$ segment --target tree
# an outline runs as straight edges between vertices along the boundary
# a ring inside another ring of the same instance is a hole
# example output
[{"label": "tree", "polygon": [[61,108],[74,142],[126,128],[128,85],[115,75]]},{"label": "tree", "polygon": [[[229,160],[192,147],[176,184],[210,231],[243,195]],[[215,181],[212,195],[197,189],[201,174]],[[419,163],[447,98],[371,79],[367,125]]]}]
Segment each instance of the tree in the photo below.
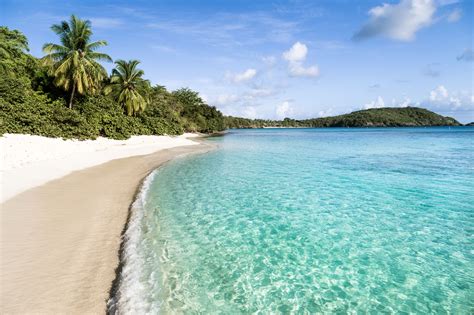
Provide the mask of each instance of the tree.
[{"label": "tree", "polygon": [[75,93],[82,94],[89,92],[93,93],[98,91],[101,83],[107,76],[107,72],[98,61],[112,61],[112,59],[106,54],[95,51],[103,46],[107,45],[106,41],[102,40],[91,42],[92,31],[90,21],[86,20],[82,20],[72,15],[69,22],[64,20],[59,24],[55,24],[50,28],[59,36],[61,44],[48,43],[43,46],[43,50],[46,55],[43,59],[44,63],[48,66],[51,74],[54,78],[54,84],[62,88],[70,93],[69,108],[72,108]]},{"label": "tree", "polygon": [[185,127],[187,131],[209,132],[220,131],[225,129],[223,116],[222,113],[215,108],[206,104],[199,95],[199,93],[187,88],[182,88],[172,92],[172,94],[182,105],[181,115],[187,122]]},{"label": "tree", "polygon": [[172,93],[179,101],[183,105],[186,107],[190,107],[203,105],[204,103],[198,92],[196,92],[188,88],[182,88],[172,92]]},{"label": "tree", "polygon": [[0,70],[5,74],[10,75],[14,75],[19,72],[22,72],[26,66],[28,57],[25,53],[28,49],[28,42],[26,37],[20,32],[16,30],[11,30],[6,27],[2,26],[0,28]]},{"label": "tree", "polygon": [[128,61],[122,60],[115,61],[116,67],[112,72],[110,83],[105,90],[106,94],[112,94],[116,101],[119,102],[124,109],[127,115],[131,116],[141,111],[144,111],[148,103],[148,93],[150,89],[150,85],[149,81],[142,78],[145,72],[137,67],[140,62],[137,60],[130,60]]}]

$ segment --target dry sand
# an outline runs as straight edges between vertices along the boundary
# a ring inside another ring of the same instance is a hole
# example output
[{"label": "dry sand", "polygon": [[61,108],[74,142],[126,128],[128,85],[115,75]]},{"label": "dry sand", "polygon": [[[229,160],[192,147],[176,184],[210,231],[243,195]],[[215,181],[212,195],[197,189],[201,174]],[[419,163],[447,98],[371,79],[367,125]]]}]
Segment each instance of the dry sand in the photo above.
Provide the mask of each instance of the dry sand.
[{"label": "dry sand", "polygon": [[166,149],[149,155],[132,157],[115,160],[83,170],[76,171],[62,178],[51,181],[44,185],[21,193],[1,204],[0,313],[72,313],[76,314],[95,313],[105,313],[106,304],[119,260],[118,255],[121,240],[120,236],[127,220],[128,211],[140,182],[149,172],[168,160],[185,154],[209,151],[212,147],[206,144],[200,144]]},{"label": "dry sand", "polygon": [[133,136],[126,140],[116,140],[105,138],[99,138],[95,140],[64,140],[60,138],[51,138],[33,135],[15,134],[6,134],[0,137],[0,202],[4,202],[19,193],[44,184],[51,180],[60,178],[74,171],[98,165],[114,159],[140,155],[150,154],[159,150],[180,146],[198,144],[189,138],[199,136],[195,134],[186,134],[179,136]]}]

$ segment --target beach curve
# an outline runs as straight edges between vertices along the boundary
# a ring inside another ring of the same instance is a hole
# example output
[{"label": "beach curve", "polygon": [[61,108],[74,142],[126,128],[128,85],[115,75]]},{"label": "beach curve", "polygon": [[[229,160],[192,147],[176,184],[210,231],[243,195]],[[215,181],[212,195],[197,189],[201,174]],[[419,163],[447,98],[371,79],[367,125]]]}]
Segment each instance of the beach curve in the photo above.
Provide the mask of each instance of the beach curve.
[{"label": "beach curve", "polygon": [[212,149],[211,145],[201,143],[197,145],[190,145],[161,150],[155,153],[113,160],[107,163],[74,172],[68,175],[21,193],[1,204],[2,225],[1,238],[1,311],[7,313],[101,313],[106,311],[106,302],[109,297],[112,283],[116,276],[115,269],[119,263],[118,253],[121,242],[121,234],[127,221],[130,206],[141,182],[150,172],[171,159],[188,154],[203,153]]}]

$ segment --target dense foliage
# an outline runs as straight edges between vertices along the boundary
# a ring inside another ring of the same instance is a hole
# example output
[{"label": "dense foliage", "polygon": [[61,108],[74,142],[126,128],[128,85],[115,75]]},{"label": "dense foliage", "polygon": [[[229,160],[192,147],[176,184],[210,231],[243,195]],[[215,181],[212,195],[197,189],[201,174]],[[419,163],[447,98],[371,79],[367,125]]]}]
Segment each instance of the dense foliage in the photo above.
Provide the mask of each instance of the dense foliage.
[{"label": "dense foliage", "polygon": [[[43,59],[38,59],[28,54],[28,43],[26,37],[18,31],[0,27],[0,133],[21,133],[57,137],[86,139],[101,136],[119,139],[127,138],[132,135],[170,135],[181,134],[186,131],[211,133],[225,129],[223,115],[214,107],[209,106],[199,97],[198,93],[186,88],[171,92],[167,91],[163,86],[151,86],[146,80],[142,79],[143,71],[136,68],[138,62],[134,61],[133,74],[124,73],[132,68],[123,69],[117,68],[111,78],[102,76],[99,68],[91,69],[89,65],[108,58],[94,50],[106,43],[104,41],[90,42],[89,24],[72,16],[70,23],[66,22],[53,26],[53,30],[60,35],[61,45],[49,44],[45,45],[47,56]],[[130,87],[131,82],[133,86],[134,100],[130,103],[129,94],[120,98],[120,92]],[[75,104],[71,110],[67,108],[73,95]],[[85,59],[68,61],[69,55]],[[133,108],[132,116],[127,115],[130,104]],[[89,59],[84,56],[84,49],[88,49]],[[57,72],[63,63],[66,70]],[[136,98],[145,100],[145,103],[135,102]],[[107,85],[112,93],[104,93]],[[75,97],[71,91],[76,84]]]},{"label": "dense foliage", "polygon": [[398,127],[421,126],[459,126],[461,124],[451,117],[445,117],[425,109],[414,107],[407,107],[403,108],[380,108],[356,111],[351,113],[337,116],[302,120],[297,120],[286,118],[282,121],[266,120],[262,120],[258,119],[254,120],[235,117],[226,117],[226,125],[230,128],[250,128],[273,127],[307,127],[311,128],[330,127]]}]

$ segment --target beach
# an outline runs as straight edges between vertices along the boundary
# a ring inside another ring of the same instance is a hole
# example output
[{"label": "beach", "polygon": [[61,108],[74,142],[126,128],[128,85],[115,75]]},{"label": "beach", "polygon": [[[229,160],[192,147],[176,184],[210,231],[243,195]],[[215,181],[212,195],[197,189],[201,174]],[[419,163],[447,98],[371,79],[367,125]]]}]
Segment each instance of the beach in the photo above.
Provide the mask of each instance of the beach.
[{"label": "beach", "polygon": [[[106,309],[106,304],[119,262],[119,251],[122,233],[126,224],[130,205],[143,178],[155,168],[176,157],[210,150],[210,146],[181,137],[158,137],[145,139],[139,144],[121,143],[108,140],[101,143],[103,151],[97,151],[97,142],[90,141],[89,148],[85,145],[81,152],[70,150],[65,154],[57,144],[47,146],[48,142],[62,139],[42,139],[30,157],[11,147],[11,151],[5,150],[5,141],[2,147],[2,189],[6,190],[8,198],[1,205],[1,313],[103,313]],[[35,173],[34,182],[40,184],[32,188],[27,176]],[[11,154],[20,162],[23,156],[23,164],[8,162]],[[23,152],[30,150],[32,146],[23,144]],[[60,154],[53,155],[52,147],[57,148]],[[13,184],[15,189],[8,189]]]}]

